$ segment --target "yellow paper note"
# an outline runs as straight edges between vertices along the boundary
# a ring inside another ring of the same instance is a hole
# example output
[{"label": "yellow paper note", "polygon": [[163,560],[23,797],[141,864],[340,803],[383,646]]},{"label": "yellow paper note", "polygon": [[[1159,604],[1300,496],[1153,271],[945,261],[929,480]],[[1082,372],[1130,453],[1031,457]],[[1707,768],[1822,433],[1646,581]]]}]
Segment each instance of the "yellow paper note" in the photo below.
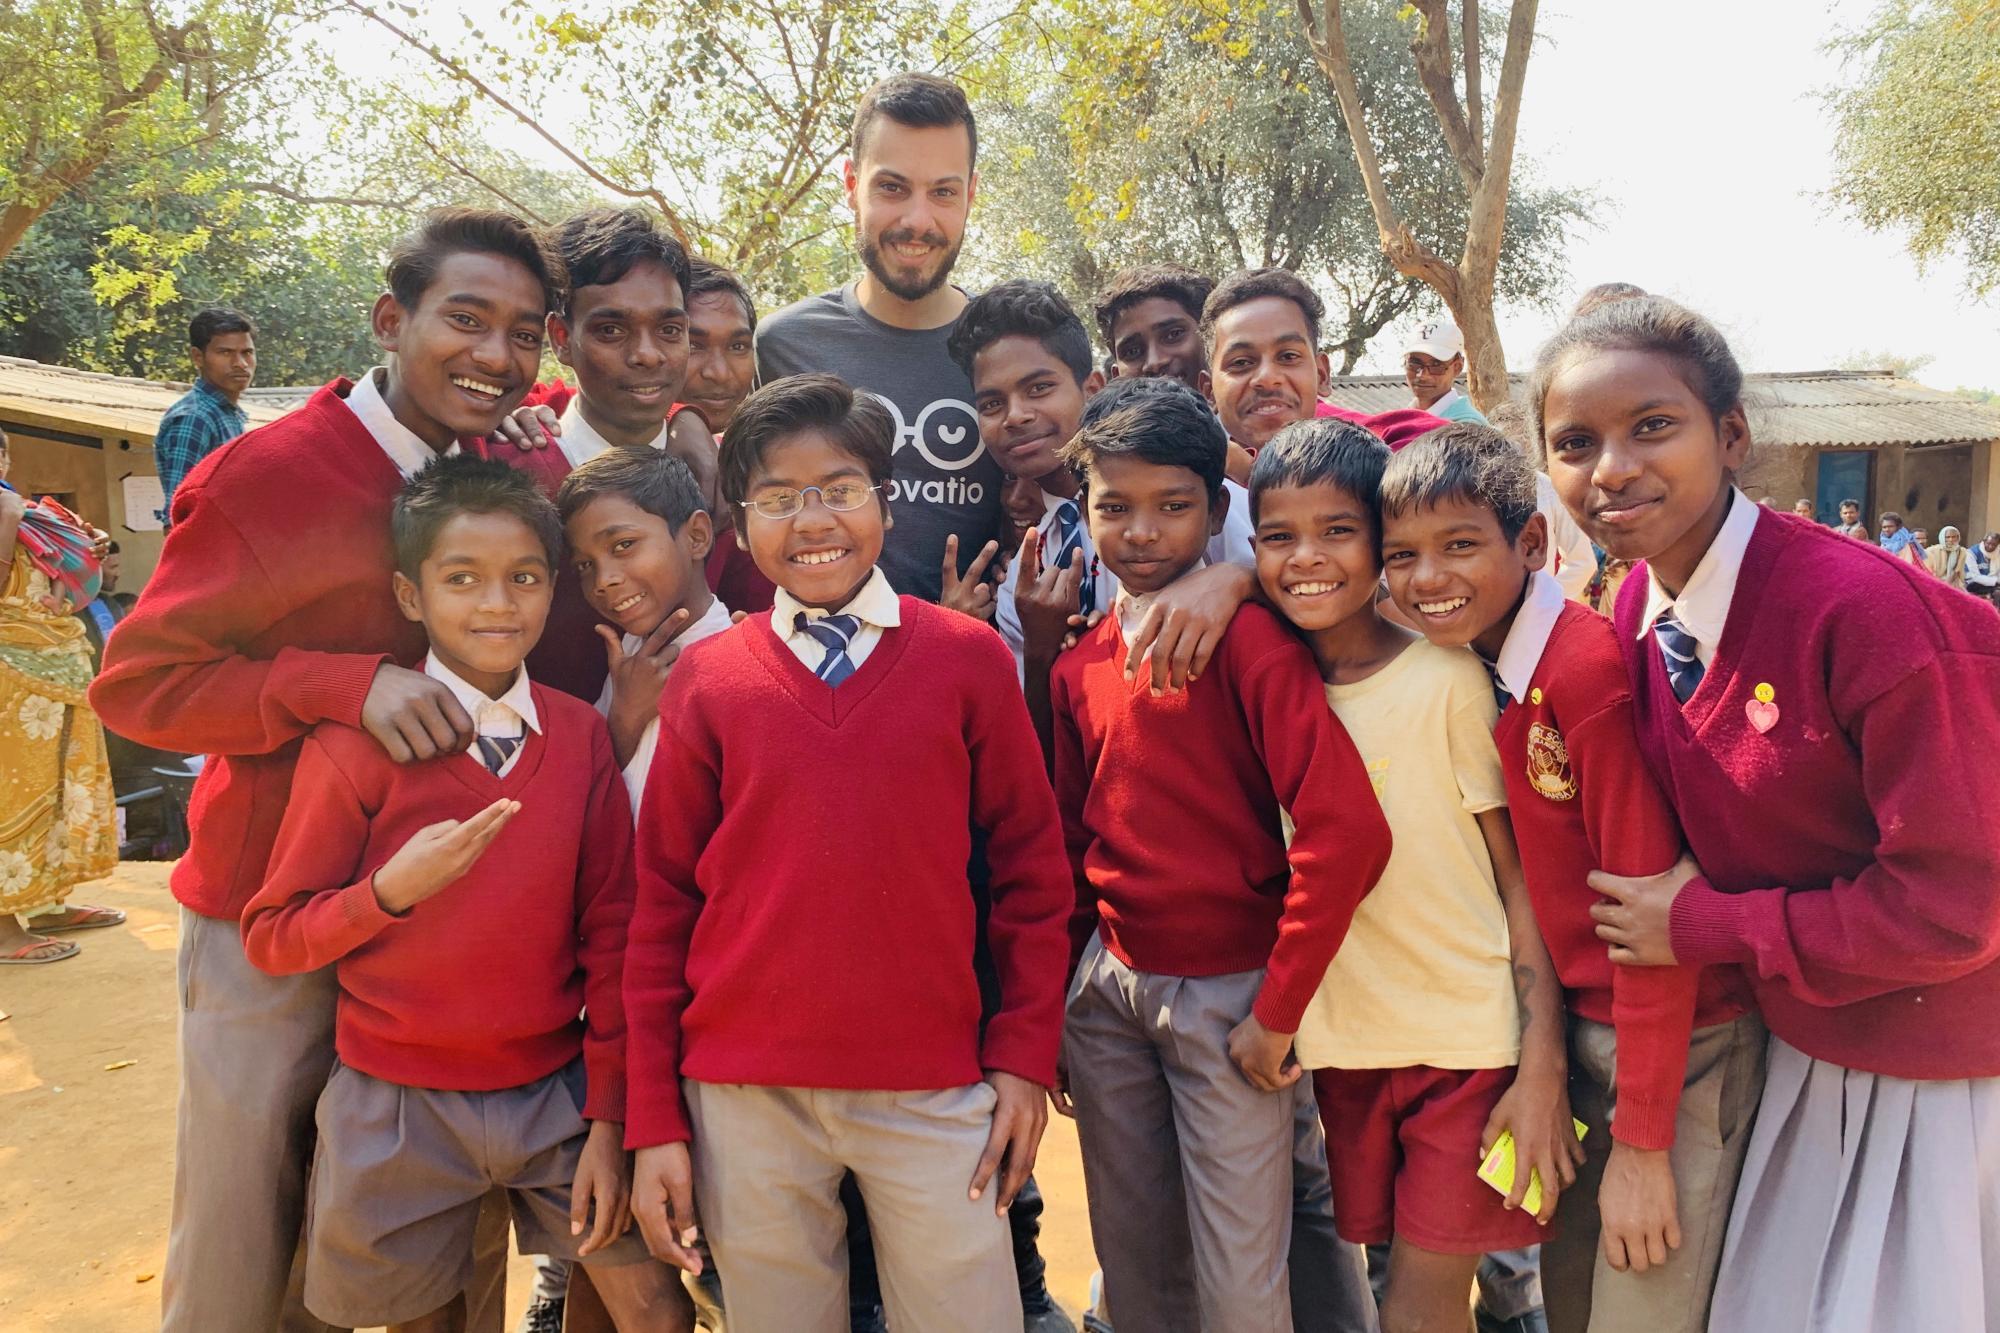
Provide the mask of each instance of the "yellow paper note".
[{"label": "yellow paper note", "polygon": [[[1504,1196],[1513,1189],[1517,1167],[1516,1148],[1511,1132],[1503,1132],[1493,1145],[1478,1170],[1478,1176]],[[1535,1172],[1531,1176],[1520,1205],[1529,1214],[1539,1214],[1542,1201],[1542,1185],[1539,1174]],[[1587,1135],[1587,1127],[1583,1122],[1573,1119],[1572,1123],[1579,1142]]]}]

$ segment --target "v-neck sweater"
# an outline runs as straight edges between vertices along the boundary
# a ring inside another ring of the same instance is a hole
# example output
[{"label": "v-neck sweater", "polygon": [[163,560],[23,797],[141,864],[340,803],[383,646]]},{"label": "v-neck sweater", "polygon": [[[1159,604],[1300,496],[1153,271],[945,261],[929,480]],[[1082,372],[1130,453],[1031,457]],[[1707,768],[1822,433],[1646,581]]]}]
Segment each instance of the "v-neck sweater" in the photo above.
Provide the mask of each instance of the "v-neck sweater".
[{"label": "v-neck sweater", "polygon": [[1633,688],[1642,749],[1677,812],[1701,874],[1679,893],[1671,912],[1671,943],[1683,963],[1742,965],[1771,1031],[1810,1056],[1849,1068],[1915,1080],[2000,1076],[2000,824],[1962,774],[1979,771],[2000,749],[2000,621],[1991,606],[1877,550],[1787,515],[1759,514],[1715,655],[1685,707],[1672,694],[1654,635],[1638,636],[1651,578],[1637,569],[1621,591],[1616,628]]},{"label": "v-neck sweater", "polygon": [[[1060,656],[1051,674],[1055,781],[1077,891],[1070,944],[1078,954],[1095,931],[1113,956],[1136,970],[1192,978],[1264,969],[1253,1012],[1272,1031],[1294,1033],[1365,895],[1382,875],[1392,837],[1357,747],[1327,707],[1320,675],[1307,647],[1267,609],[1248,603],[1236,612],[1206,671],[1182,691],[1154,697],[1145,674],[1125,680],[1125,638],[1115,613]],[[1287,847],[1280,809],[1290,812],[1297,830]]]},{"label": "v-neck sweater", "polygon": [[1531,674],[1525,699],[1511,699],[1499,716],[1495,734],[1526,886],[1570,1012],[1615,1028],[1618,1097],[1612,1137],[1641,1149],[1671,1148],[1692,1031],[1739,1017],[1747,1006],[1735,968],[1614,966],[1589,914],[1601,897],[1586,882],[1593,869],[1631,877],[1661,873],[1676,863],[1683,845],[1679,824],[1637,746],[1632,695],[1612,624],[1577,602],[1565,601]]},{"label": "v-neck sweater", "polygon": [[[837,687],[816,679],[759,615],[685,650],[662,692],[658,747],[642,800],[637,831],[638,892],[624,970],[631,1070],[627,1142],[634,1149],[689,1137],[679,1079],[785,1087],[908,1090],[960,1087],[998,1069],[1048,1086],[1054,1079],[1067,967],[1065,924],[1072,896],[1054,802],[1009,652],[992,631],[972,618],[902,596],[899,627],[888,629],[866,661]],[[991,911],[982,926],[999,980],[1000,998],[983,1028],[973,958],[981,924],[967,875],[973,824],[987,832]]]},{"label": "v-neck sweater", "polygon": [[[531,688],[542,729],[528,731],[512,768],[497,778],[469,753],[398,766],[366,732],[324,722],[304,742],[267,880],[242,914],[246,956],[263,970],[286,975],[333,965],[339,984],[335,1038],[341,1060],[366,1074],[397,1084],[433,1089],[486,1090],[518,1086],[549,1075],[583,1053],[588,1087],[585,1116],[621,1122],[625,1102],[621,965],[632,895],[631,815],[606,726],[592,707],[535,683]],[[373,874],[419,831],[442,821],[467,819],[503,797],[522,807],[465,875],[400,916],[385,911],[374,894]]]}]

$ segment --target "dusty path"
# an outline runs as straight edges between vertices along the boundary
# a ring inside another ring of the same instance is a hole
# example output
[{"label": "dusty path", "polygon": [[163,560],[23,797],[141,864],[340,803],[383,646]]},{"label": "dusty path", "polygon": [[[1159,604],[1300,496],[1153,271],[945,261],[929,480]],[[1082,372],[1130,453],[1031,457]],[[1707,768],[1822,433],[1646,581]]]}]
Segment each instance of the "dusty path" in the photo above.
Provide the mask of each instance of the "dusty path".
[{"label": "dusty path", "polygon": [[[139,863],[77,897],[125,909],[125,927],[80,934],[81,956],[48,968],[0,968],[0,1115],[0,1330],[60,1329],[67,1333],[139,1333],[157,1326],[158,1277],[164,1253],[171,1184],[176,1076],[175,971],[178,909],[165,890],[166,866]],[[1056,1119],[1043,1147],[1038,1175],[1049,1203],[1043,1242],[1055,1295],[1073,1312],[1081,1305],[1092,1266],[1080,1169],[1072,1126]],[[527,1296],[526,1267],[517,1261],[510,1279],[510,1310],[516,1317]]]}]

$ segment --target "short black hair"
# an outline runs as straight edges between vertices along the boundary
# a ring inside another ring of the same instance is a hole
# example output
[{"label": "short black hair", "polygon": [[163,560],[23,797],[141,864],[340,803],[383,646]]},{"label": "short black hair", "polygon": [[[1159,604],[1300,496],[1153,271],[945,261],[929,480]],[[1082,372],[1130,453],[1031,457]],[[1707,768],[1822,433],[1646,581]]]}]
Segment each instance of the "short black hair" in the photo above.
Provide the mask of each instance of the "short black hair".
[{"label": "short black hair", "polygon": [[1080,386],[1094,370],[1089,336],[1079,316],[1054,284],[1032,279],[1015,279],[1000,283],[967,303],[947,339],[947,353],[970,377],[976,355],[1003,337],[1020,336],[1035,338],[1068,368]]},{"label": "short black hair", "polygon": [[689,278],[684,284],[685,293],[690,303],[695,296],[725,291],[735,297],[741,306],[748,326],[754,333],[758,322],[758,314],[753,298],[741,277],[734,271],[701,256],[689,256]]},{"label": "short black hair", "polygon": [[248,333],[254,335],[254,325],[248,316],[237,310],[221,307],[208,307],[199,311],[191,318],[189,326],[189,343],[194,350],[204,350],[215,336],[233,333]]},{"label": "short black hair", "polygon": [[1506,541],[1513,542],[1539,508],[1534,472],[1521,452],[1500,432],[1475,422],[1455,422],[1424,434],[1394,455],[1381,478],[1380,508],[1384,514],[1400,514],[1454,500],[1483,506],[1492,512]]},{"label": "short black hair", "polygon": [[975,118],[963,89],[948,79],[927,73],[905,72],[883,78],[865,92],[856,108],[850,134],[850,151],[857,161],[863,159],[867,132],[877,119],[886,118],[904,126],[919,128],[945,127],[962,124],[968,136],[968,168],[976,166],[978,144]]},{"label": "short black hair", "polygon": [[1845,509],[1843,508],[1852,507],[1860,510],[1861,506],[1859,500],[1851,499],[1844,499],[1839,502],[1838,508]]},{"label": "short black hair", "polygon": [[107,545],[107,554],[121,554],[121,545],[114,539],[109,541]]},{"label": "short black hair", "polygon": [[1228,436],[1212,409],[1198,394],[1177,379],[1162,377],[1130,377],[1115,380],[1086,403],[1077,435],[1060,449],[1059,458],[1087,478],[1095,461],[1104,456],[1131,456],[1151,465],[1184,467],[1196,473],[1204,483],[1211,505],[1220,499],[1226,474]]},{"label": "short black hair", "polygon": [[1637,296],[1612,301],[1564,324],[1539,350],[1526,397],[1537,443],[1546,451],[1545,401],[1554,379],[1576,361],[1602,351],[1636,351],[1673,361],[1683,382],[1696,393],[1714,420],[1742,406],[1743,373],[1723,334],[1708,319],[1677,303],[1659,296]]},{"label": "short black hair", "polygon": [[1597,284],[1586,290],[1579,298],[1571,313],[1572,318],[1585,316],[1606,305],[1625,300],[1645,297],[1650,294],[1644,289],[1632,283],[1620,281],[1613,281]]},{"label": "short black hair", "polygon": [[559,517],[565,525],[593,500],[609,495],[618,496],[665,521],[671,532],[677,533],[694,513],[707,510],[699,485],[685,462],[661,450],[613,448],[600,453],[568,473],[559,486],[555,502]]},{"label": "short black hair", "polygon": [[484,253],[514,260],[530,271],[542,289],[545,310],[557,309],[564,299],[565,280],[560,262],[537,229],[515,215],[501,210],[446,208],[427,213],[415,229],[401,237],[391,251],[386,268],[386,283],[397,302],[409,311],[417,308],[447,258],[458,253]]},{"label": "short black hair", "polygon": [[574,212],[554,229],[553,244],[569,281],[557,308],[565,316],[569,315],[576,287],[616,284],[638,265],[655,262],[673,274],[685,301],[691,286],[690,258],[682,244],[661,225],[656,215],[639,206],[620,208],[597,206]]},{"label": "short black hair", "polygon": [[554,504],[539,490],[532,476],[500,460],[461,454],[436,458],[404,486],[392,508],[391,529],[398,570],[413,581],[419,577],[422,562],[431,554],[440,532],[454,518],[464,514],[507,513],[519,518],[541,540],[552,569],[559,563],[563,545],[561,523]]},{"label": "short black hair", "polygon": [[1308,340],[1317,350],[1325,308],[1322,299],[1297,275],[1283,268],[1269,267],[1238,271],[1223,279],[1210,294],[1203,308],[1200,327],[1204,341],[1212,344],[1214,326],[1220,317],[1232,308],[1265,297],[1278,297],[1292,302],[1299,307],[1307,327]]},{"label": "short black hair", "polygon": [[1198,325],[1201,321],[1205,304],[1216,286],[1214,279],[1192,269],[1175,263],[1154,263],[1125,268],[1115,275],[1093,303],[1093,317],[1103,341],[1112,344],[1114,328],[1119,317],[1134,305],[1155,298],[1168,300],[1182,307]]},{"label": "short black hair", "polygon": [[781,378],[750,393],[741,404],[721,440],[719,466],[721,491],[738,526],[743,524],[741,503],[747,499],[751,479],[769,448],[787,438],[806,432],[818,432],[840,452],[862,463],[874,485],[887,486],[891,480],[895,424],[886,407],[870,393],[857,391],[833,374],[803,374]]},{"label": "short black hair", "polygon": [[1391,456],[1387,444],[1364,427],[1336,418],[1314,418],[1291,423],[1280,429],[1258,453],[1251,470],[1248,487],[1251,517],[1254,524],[1265,492],[1276,488],[1332,485],[1355,497],[1367,510],[1379,546],[1382,478]]}]

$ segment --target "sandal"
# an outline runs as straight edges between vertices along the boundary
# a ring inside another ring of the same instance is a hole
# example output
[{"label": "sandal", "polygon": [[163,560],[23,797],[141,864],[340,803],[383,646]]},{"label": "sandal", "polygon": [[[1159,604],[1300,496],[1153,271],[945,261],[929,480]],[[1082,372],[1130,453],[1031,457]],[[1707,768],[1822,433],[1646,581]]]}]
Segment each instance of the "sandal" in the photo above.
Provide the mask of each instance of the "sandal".
[{"label": "sandal", "polygon": [[[73,942],[56,940],[38,940],[24,945],[10,953],[0,956],[0,965],[39,965],[65,960],[78,954],[81,948]],[[56,952],[30,956],[53,948]]]},{"label": "sandal", "polygon": [[42,924],[38,918],[30,928],[36,933],[51,934],[114,927],[126,923],[126,914],[121,910],[101,906],[79,905],[65,910],[69,915],[58,924]]}]

